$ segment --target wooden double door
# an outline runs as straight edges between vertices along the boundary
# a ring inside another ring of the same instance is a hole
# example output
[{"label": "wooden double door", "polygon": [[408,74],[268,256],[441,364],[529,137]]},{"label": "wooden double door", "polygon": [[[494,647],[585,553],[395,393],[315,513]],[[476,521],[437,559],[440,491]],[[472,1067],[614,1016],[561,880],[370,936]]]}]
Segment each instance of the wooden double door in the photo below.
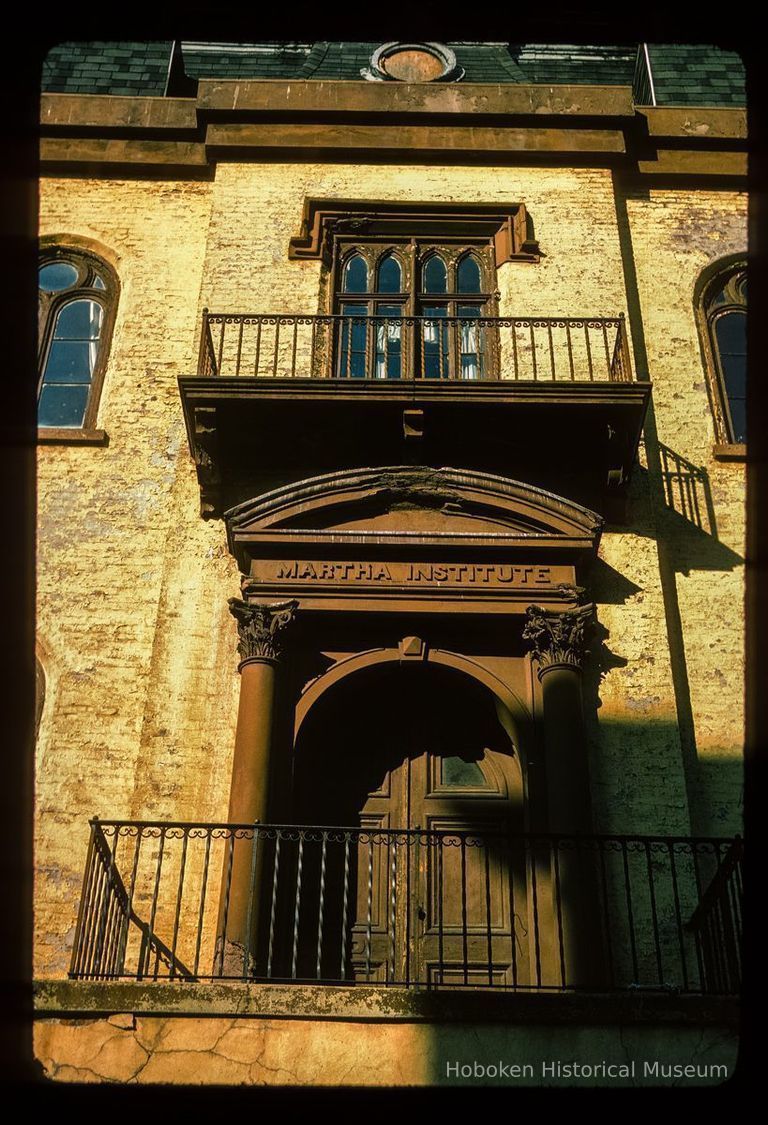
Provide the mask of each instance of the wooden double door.
[{"label": "wooden double door", "polygon": [[520,776],[513,746],[499,721],[490,694],[463,676],[449,672],[407,668],[382,673],[342,694],[316,718],[315,728],[297,752],[296,811],[304,824],[351,829],[342,846],[342,834],[326,847],[323,870],[325,935],[342,957],[323,959],[323,977],[361,981],[446,984],[470,987],[520,984],[526,976],[525,920],[525,859],[514,839],[523,825]]}]

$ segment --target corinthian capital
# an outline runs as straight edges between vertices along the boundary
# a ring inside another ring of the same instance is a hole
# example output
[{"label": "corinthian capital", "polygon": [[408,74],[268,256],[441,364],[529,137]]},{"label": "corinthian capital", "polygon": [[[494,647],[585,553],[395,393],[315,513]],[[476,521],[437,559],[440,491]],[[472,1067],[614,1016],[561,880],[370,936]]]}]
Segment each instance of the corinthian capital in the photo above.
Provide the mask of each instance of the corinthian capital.
[{"label": "corinthian capital", "polygon": [[590,603],[573,609],[560,612],[546,610],[533,604],[526,609],[527,621],[522,634],[523,638],[531,643],[533,654],[539,665],[539,676],[549,668],[558,665],[567,665],[580,670],[584,659],[588,652],[587,643],[594,624],[594,605]]},{"label": "corinthian capital", "polygon": [[295,599],[271,604],[250,604],[238,598],[231,598],[228,603],[230,611],[237,621],[238,627],[238,652],[242,662],[256,658],[278,660],[282,654],[286,631],[294,619],[299,602]]}]

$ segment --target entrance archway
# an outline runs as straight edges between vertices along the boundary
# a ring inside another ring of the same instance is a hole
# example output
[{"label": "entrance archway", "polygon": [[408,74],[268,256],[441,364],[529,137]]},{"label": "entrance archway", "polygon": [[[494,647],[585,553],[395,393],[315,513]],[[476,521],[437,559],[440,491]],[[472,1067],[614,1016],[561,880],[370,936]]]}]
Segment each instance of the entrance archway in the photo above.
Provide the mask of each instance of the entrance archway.
[{"label": "entrance archway", "polygon": [[516,820],[522,817],[523,783],[519,753],[499,716],[496,699],[487,688],[459,671],[432,663],[401,664],[382,661],[338,680],[329,691],[318,696],[301,725],[295,748],[294,789],[295,818],[301,823],[358,827],[376,822],[379,827],[397,829],[427,828],[438,807],[431,800],[450,791],[450,800],[468,810],[467,802],[476,804],[475,815],[482,816],[481,808],[492,809]]},{"label": "entrance archway", "polygon": [[323,885],[323,898],[302,905],[299,933],[312,935],[297,951],[299,977],[316,971],[315,936],[322,924],[324,946],[332,951],[321,974],[355,980],[506,985],[520,983],[526,959],[524,928],[514,921],[525,916],[525,859],[517,842],[524,826],[523,781],[518,752],[499,716],[501,705],[489,689],[456,669],[424,662],[409,664],[382,662],[341,679],[318,697],[301,726],[295,753],[293,821],[316,828],[324,846],[302,848],[302,879],[306,885]]}]

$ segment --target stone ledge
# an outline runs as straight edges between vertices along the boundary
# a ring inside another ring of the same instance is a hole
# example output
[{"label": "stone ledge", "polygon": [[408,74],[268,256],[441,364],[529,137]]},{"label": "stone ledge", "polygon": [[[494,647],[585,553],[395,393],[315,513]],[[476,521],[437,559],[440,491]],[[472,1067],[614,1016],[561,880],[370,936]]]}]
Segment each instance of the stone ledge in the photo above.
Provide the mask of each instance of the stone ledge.
[{"label": "stone ledge", "polygon": [[719,461],[735,461],[739,462],[746,461],[747,457],[747,448],[746,444],[740,443],[731,443],[727,444],[717,444],[713,446],[713,457]]},{"label": "stone ledge", "polygon": [[738,1020],[738,1000],[734,997],[646,993],[606,994],[570,993],[434,992],[399,987],[250,984],[238,982],[93,982],[38,980],[33,985],[35,1018],[97,1018],[125,1013],[155,1016],[206,1016],[369,1021],[517,1023],[563,1025],[657,1024],[736,1027]]},{"label": "stone ledge", "polygon": [[567,115],[573,117],[633,117],[632,87],[579,85],[464,83],[458,85],[423,83],[387,83],[341,80],[316,80],[200,79],[197,106],[207,112],[367,112],[425,114],[441,113],[477,115]]},{"label": "stone ledge", "polygon": [[728,139],[745,139],[747,135],[747,112],[745,108],[706,107],[644,107],[636,111],[639,116],[646,119],[649,135],[657,137],[682,137],[702,140],[723,138]]},{"label": "stone ledge", "polygon": [[105,430],[99,429],[62,428],[52,427],[38,427],[37,444],[75,444],[104,446],[108,444],[108,436]]},{"label": "stone ledge", "polygon": [[40,101],[40,121],[42,126],[110,129],[115,128],[187,130],[194,132],[198,127],[195,98],[167,98],[154,96],[53,93],[43,92]]}]

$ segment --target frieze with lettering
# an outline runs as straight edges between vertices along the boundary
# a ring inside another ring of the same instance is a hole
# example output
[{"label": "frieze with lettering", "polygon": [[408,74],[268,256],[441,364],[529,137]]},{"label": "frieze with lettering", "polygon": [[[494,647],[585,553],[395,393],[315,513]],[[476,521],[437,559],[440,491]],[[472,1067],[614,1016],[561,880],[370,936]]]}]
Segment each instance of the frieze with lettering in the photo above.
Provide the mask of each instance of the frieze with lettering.
[{"label": "frieze with lettering", "polygon": [[322,585],[326,584],[377,587],[459,587],[544,589],[573,581],[573,567],[552,565],[499,563],[372,561],[360,562],[309,560],[259,560],[253,563],[252,579],[265,583]]}]

